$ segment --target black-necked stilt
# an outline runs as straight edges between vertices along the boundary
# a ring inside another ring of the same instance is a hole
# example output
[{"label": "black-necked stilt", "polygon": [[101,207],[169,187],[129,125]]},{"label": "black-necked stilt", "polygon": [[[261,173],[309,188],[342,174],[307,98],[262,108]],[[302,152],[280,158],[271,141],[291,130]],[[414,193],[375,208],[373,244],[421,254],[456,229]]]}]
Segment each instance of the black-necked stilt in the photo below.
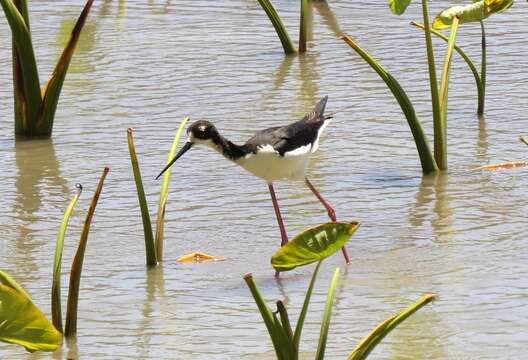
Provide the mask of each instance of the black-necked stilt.
[{"label": "black-necked stilt", "polygon": [[[225,157],[267,182],[281,234],[281,247],[287,243],[288,239],[279,208],[273,185],[273,181],[281,179],[304,180],[306,184],[326,209],[331,220],[336,221],[335,211],[315,188],[305,175],[310,155],[318,149],[321,134],[333,116],[325,116],[324,112],[328,97],[324,96],[316,105],[313,111],[307,115],[301,120],[285,126],[268,128],[258,132],[243,145],[237,145],[223,137],[212,123],[202,120],[193,123],[187,130],[188,139],[182,148],[157,177],[158,178],[177,160],[195,144],[205,145],[217,151]],[[342,248],[343,254],[348,264],[349,258],[345,248]]]}]

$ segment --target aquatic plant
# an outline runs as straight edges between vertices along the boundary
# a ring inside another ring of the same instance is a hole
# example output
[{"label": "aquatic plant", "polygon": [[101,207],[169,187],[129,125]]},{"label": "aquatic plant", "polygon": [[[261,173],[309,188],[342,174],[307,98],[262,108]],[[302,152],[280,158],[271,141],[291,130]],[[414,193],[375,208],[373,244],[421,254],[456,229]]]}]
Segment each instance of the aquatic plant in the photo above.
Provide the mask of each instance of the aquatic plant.
[{"label": "aquatic plant", "polygon": [[[127,131],[128,146],[131,160],[141,213],[144,233],[146,252],[146,263],[148,267],[153,267],[163,260],[163,242],[164,220],[167,200],[168,198],[168,188],[170,180],[170,169],[165,172],[161,186],[155,235],[153,233],[152,224],[142,180],[140,169],[133,138],[133,130],[129,128]],[[179,141],[184,128],[189,119],[187,116],[182,122],[177,130],[167,159],[167,164],[175,156]]]},{"label": "aquatic plant", "polygon": [[[425,36],[425,44],[427,56],[434,129],[434,151],[432,155],[425,134],[413,106],[404,90],[392,75],[386,70],[365,50],[360,47],[350,36],[343,36],[344,41],[350,46],[380,75],[396,98],[406,117],[415,141],[424,174],[447,169],[447,111],[450,68],[459,23],[473,21],[475,17],[467,15],[467,10],[456,12],[450,17],[444,17],[445,24],[450,27],[450,31],[440,84],[438,84],[432,40],[427,4],[427,0],[422,0],[422,11]],[[404,13],[411,0],[389,0],[389,5],[392,12],[398,15]],[[500,8],[499,3],[504,4],[506,0],[483,0],[475,4],[482,7],[489,7],[491,2],[495,4],[491,10],[487,8],[486,12],[493,12]]]},{"label": "aquatic plant", "polygon": [[[483,20],[495,13],[503,12],[513,5],[513,0],[500,1],[492,0],[482,0],[463,6],[453,6],[444,10],[437,15],[433,21],[431,33],[445,41],[449,41],[447,37],[436,30],[447,29],[455,16],[460,18],[460,24],[476,22],[480,22],[481,34],[481,65],[480,74],[473,62],[464,52],[461,48],[455,45],[455,49],[468,65],[474,77],[477,88],[478,100],[477,114],[481,116],[484,112],[485,102],[486,72],[487,65],[486,52],[486,36],[484,22]],[[424,30],[424,25],[412,21],[411,24]]]},{"label": "aquatic plant", "polygon": [[[294,331],[291,325],[289,315],[286,308],[281,300],[276,302],[277,311],[273,312],[260,292],[251,274],[246,274],[244,278],[261,314],[273,344],[278,359],[297,360],[299,356],[299,347],[301,335],[316,278],[321,264],[323,260],[337,251],[346,243],[359,226],[358,222],[348,223],[337,223],[333,222],[320,225],[302,232],[279,250],[272,258],[272,264],[277,271],[285,271],[314,262],[318,261],[308,287],[298,321]],[[348,358],[354,360],[365,359],[380,341],[392,330],[408,317],[435,298],[435,296],[429,294],[424,296],[404,310],[384,321],[366,337],[359,344]],[[327,295],[315,359],[324,359],[333,304],[339,279],[339,267],[334,273]]]},{"label": "aquatic plant", "polygon": [[[258,0],[259,3],[268,16],[280,40],[286,55],[292,55],[297,53],[297,52],[285,26],[270,0]],[[300,0],[300,20],[299,43],[298,53],[302,53],[306,52],[307,46],[307,36],[309,23],[308,18],[309,5],[309,0]]]},{"label": "aquatic plant", "polygon": [[527,145],[528,145],[528,138],[524,137],[525,136],[520,136],[519,139],[520,141]]},{"label": "aquatic plant", "polygon": [[71,267],[69,283],[69,287],[65,328],[64,334],[67,337],[75,335],[77,331],[77,316],[78,304],[80,281],[89,231],[97,203],[102,190],[105,178],[109,171],[109,167],[105,167],[93,195],[91,203],[87,212],[82,232],[81,231],[80,241]]},{"label": "aquatic plant", "polygon": [[23,346],[28,352],[41,351],[53,351],[59,348],[62,344],[62,335],[44,315],[32,301],[30,297],[24,289],[14,280],[8,275],[0,270],[0,341],[11,343]]},{"label": "aquatic plant", "polygon": [[52,133],[53,123],[60,94],[70,61],[93,2],[93,0],[88,0],[76,23],[69,40],[50,78],[41,89],[38,72],[31,36],[27,0],[0,0],[1,5],[12,32],[13,53],[14,112],[15,118],[15,135],[25,137],[50,137]]},{"label": "aquatic plant", "polygon": [[56,329],[67,337],[75,335],[77,328],[77,315],[80,280],[89,231],[97,203],[103,188],[104,181],[110,169],[105,167],[95,190],[84,224],[77,251],[74,258],[70,272],[68,300],[67,305],[66,324],[65,331],[63,331],[62,318],[61,295],[61,276],[62,256],[64,245],[64,240],[70,218],[74,208],[82,192],[82,186],[77,184],[77,191],[65,211],[61,224],[57,238],[55,252],[53,272],[53,279],[51,300],[52,310],[52,322]]}]

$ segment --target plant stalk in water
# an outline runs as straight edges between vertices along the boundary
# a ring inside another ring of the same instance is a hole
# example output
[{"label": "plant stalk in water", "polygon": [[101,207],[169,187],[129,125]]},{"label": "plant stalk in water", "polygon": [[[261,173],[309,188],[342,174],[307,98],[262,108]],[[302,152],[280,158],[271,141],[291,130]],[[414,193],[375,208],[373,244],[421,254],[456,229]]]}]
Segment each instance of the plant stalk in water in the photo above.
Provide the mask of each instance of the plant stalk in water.
[{"label": "plant stalk in water", "polygon": [[281,42],[285,55],[293,55],[297,53],[305,53],[307,49],[308,26],[310,26],[309,19],[309,6],[311,6],[309,0],[300,0],[300,19],[299,42],[299,46],[298,51],[296,50],[294,45],[282,20],[278,14],[271,1],[272,0],[258,0],[259,3],[268,16]]},{"label": "plant stalk in water", "polygon": [[53,324],[58,331],[63,332],[61,298],[61,271],[62,257],[64,245],[64,240],[70,217],[71,217],[73,210],[82,192],[82,188],[81,184],[76,184],[77,192],[69,204],[64,214],[57,238],[55,252],[53,274],[52,294],[51,298],[52,312],[52,320]]},{"label": "plant stalk in water", "polygon": [[104,181],[109,171],[109,167],[105,167],[99,181],[93,196],[84,224],[80,239],[79,245],[72,264],[70,276],[67,309],[65,329],[65,336],[67,337],[74,336],[77,331],[77,315],[79,292],[80,282],[85,252],[87,244],[89,231],[98,201],[103,188]]},{"label": "plant stalk in water", "polygon": [[26,0],[0,0],[5,15],[12,32],[13,56],[14,111],[15,121],[15,135],[21,137],[50,137],[52,133],[53,123],[60,94],[73,53],[94,0],[88,0],[72,31],[70,39],[56,65],[51,77],[41,89],[36,60],[31,37],[28,9]]},{"label": "plant stalk in water", "polygon": [[[142,218],[146,252],[146,263],[148,267],[153,267],[163,260],[163,251],[164,221],[168,196],[168,191],[171,173],[170,168],[165,172],[161,186],[160,193],[160,197],[158,205],[158,212],[156,222],[156,227],[155,236],[153,233],[152,224],[142,180],[140,169],[133,138],[133,130],[129,128],[127,132],[128,146],[130,155]],[[175,156],[181,135],[189,119],[187,116],[182,122],[175,134],[167,159],[167,164]]]}]

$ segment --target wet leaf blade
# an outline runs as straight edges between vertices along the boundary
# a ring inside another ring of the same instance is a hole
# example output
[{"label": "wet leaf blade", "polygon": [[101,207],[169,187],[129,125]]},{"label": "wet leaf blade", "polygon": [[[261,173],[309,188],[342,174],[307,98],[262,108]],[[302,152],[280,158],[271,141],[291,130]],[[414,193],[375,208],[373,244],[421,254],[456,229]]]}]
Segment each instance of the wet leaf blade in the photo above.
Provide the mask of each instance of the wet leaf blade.
[{"label": "wet leaf blade", "polygon": [[63,332],[61,298],[61,273],[62,257],[64,245],[64,240],[70,217],[71,217],[74,208],[82,192],[82,186],[78,184],[76,193],[67,207],[62,220],[56,242],[53,272],[52,295],[51,306],[52,304],[52,320],[53,324],[58,331]]},{"label": "wet leaf blade", "polygon": [[316,353],[316,360],[324,360],[324,357],[331,317],[332,309],[339,279],[339,275],[340,271],[339,268],[336,268],[331,283],[329,291],[327,295],[321,328],[317,352]]},{"label": "wet leaf blade", "polygon": [[[39,76],[29,28],[26,24],[24,17],[19,11],[12,0],[0,0],[0,4],[2,7],[12,32],[12,37],[15,49],[13,58],[15,71],[14,75],[15,95],[16,101],[15,106],[18,108],[16,113],[24,117],[19,120],[22,124],[17,124],[17,128],[21,129],[26,135],[30,135],[38,119],[42,99],[41,97]],[[25,2],[21,6],[27,17],[27,8]],[[24,109],[23,114],[19,112]]]},{"label": "wet leaf blade", "polygon": [[0,271],[0,341],[16,344],[25,347],[27,351],[53,351],[59,348],[62,344],[62,335],[33,303],[31,299],[25,291],[12,279],[7,274]]},{"label": "wet leaf blade", "polygon": [[348,358],[348,360],[364,360],[376,346],[394,329],[401,323],[421,308],[435,299],[437,295],[431,294],[424,295],[414,303],[409,306],[397,314],[390,317],[379,325],[368,335],[364,338]]},{"label": "wet leaf blade", "polygon": [[279,249],[271,258],[271,263],[275,270],[280,271],[286,271],[324,259],[343,247],[360,225],[358,222],[346,223],[330,222],[306,230],[297,235],[287,244]]},{"label": "wet leaf blade", "polygon": [[245,274],[244,279],[247,284],[260,312],[270,336],[278,359],[292,359],[291,355],[293,349],[285,331],[280,323],[267,304],[259,290],[251,274]]},{"label": "wet leaf blade", "polygon": [[[166,204],[168,197],[168,191],[170,180],[171,169],[169,168],[165,171],[160,191],[160,198],[158,206],[158,213],[156,221],[155,248],[157,261],[163,261],[163,239],[164,219]],[[173,159],[176,154],[181,135],[190,117],[185,117],[177,130],[170,150],[167,159],[167,164]]]},{"label": "wet leaf blade", "polygon": [[301,335],[308,309],[313,289],[321,263],[320,260],[315,268],[307,291],[305,297],[304,301],[295,330],[293,340],[293,345],[297,352],[298,351],[300,342]]},{"label": "wet leaf blade", "polygon": [[148,206],[144,189],[140,170],[137,156],[133,139],[133,131],[129,128],[127,131],[127,137],[130,156],[138,197],[141,213],[143,225],[146,253],[146,260],[147,266],[151,267],[157,265],[156,253],[151,221]]},{"label": "wet leaf blade", "polygon": [[272,24],[280,40],[284,50],[285,54],[295,54],[296,52],[295,48],[289,36],[286,28],[280,17],[274,7],[270,0],[257,0],[263,9],[266,13]]},{"label": "wet leaf blade", "polygon": [[408,6],[411,2],[411,0],[389,0],[389,6],[392,13],[399,15],[403,14],[406,10]]},{"label": "wet leaf blade", "polygon": [[78,303],[80,283],[83,264],[88,238],[90,228],[98,201],[103,188],[105,178],[109,171],[109,168],[105,167],[97,185],[88,210],[82,231],[78,247],[71,268],[69,286],[65,331],[65,336],[69,337],[73,335],[77,332],[77,321]]},{"label": "wet leaf blade", "polygon": [[43,96],[41,114],[42,114],[38,124],[40,131],[51,133],[56,110],[63,84],[73,55],[81,33],[89,13],[94,0],[88,0],[85,5],[71,33],[71,36],[61,56],[58,61],[50,79],[42,90]]},{"label": "wet leaf blade", "polygon": [[353,39],[348,36],[344,36],[343,40],[363,58],[378,74],[387,85],[400,106],[409,126],[414,139],[421,163],[422,171],[427,174],[438,170],[438,166],[432,153],[424,131],[413,106],[407,95],[397,80],[386,70],[365,50],[360,47]]}]

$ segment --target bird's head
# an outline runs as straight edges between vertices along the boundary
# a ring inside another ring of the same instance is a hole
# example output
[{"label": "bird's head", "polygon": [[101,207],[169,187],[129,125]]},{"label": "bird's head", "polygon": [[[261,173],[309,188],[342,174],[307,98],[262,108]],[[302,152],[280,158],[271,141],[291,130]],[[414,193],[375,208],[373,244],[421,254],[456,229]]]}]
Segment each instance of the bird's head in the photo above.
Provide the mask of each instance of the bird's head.
[{"label": "bird's head", "polygon": [[208,121],[203,120],[199,120],[190,125],[187,131],[188,137],[186,142],[180,150],[175,156],[160,173],[156,178],[157,179],[167,170],[171,167],[170,166],[192,147],[196,144],[200,144],[208,146],[213,147],[215,143],[215,139],[218,139],[219,135],[218,131],[214,125]]}]

